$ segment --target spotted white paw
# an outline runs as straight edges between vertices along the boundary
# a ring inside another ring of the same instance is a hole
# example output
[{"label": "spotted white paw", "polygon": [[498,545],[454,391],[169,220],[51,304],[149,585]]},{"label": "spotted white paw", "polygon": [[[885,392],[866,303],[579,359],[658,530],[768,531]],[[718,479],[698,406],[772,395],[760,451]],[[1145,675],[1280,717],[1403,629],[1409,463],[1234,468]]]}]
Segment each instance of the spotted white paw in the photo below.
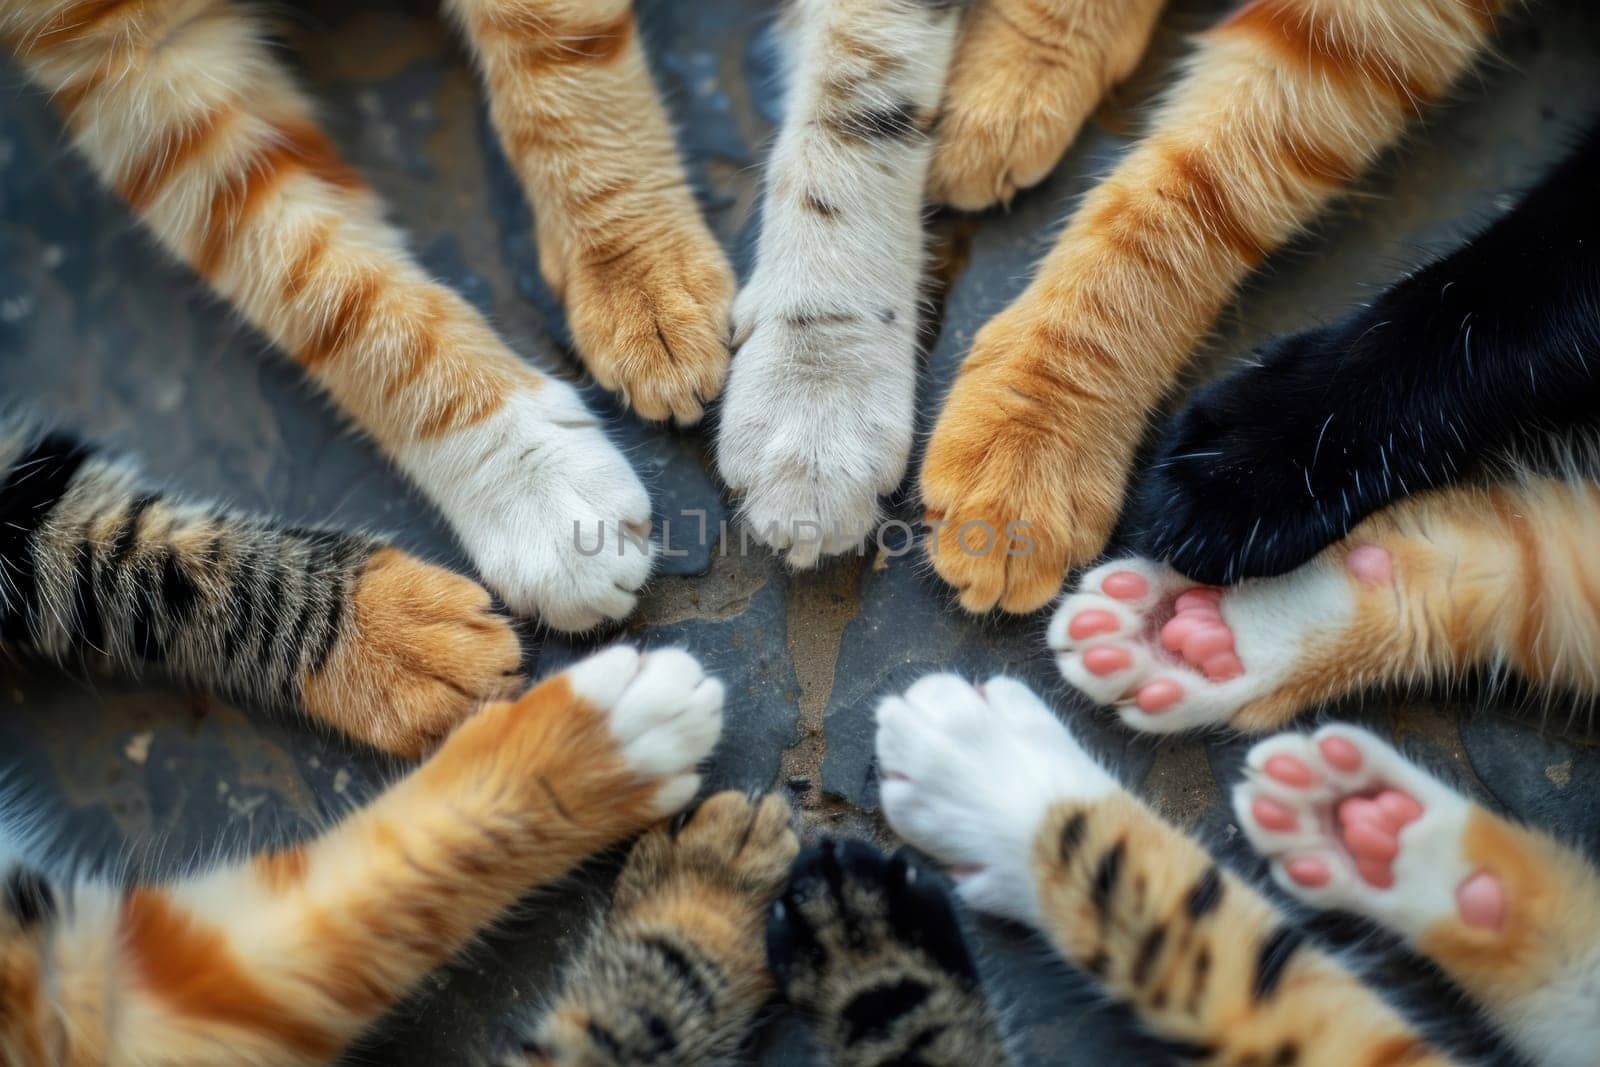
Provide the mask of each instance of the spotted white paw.
[{"label": "spotted white paw", "polygon": [[1255,745],[1248,756],[1244,780],[1232,791],[1235,814],[1253,847],[1270,861],[1271,876],[1286,892],[1316,908],[1335,908],[1372,917],[1408,937],[1418,937],[1436,922],[1456,916],[1461,906],[1477,918],[1492,889],[1476,882],[1461,846],[1473,805],[1367,731],[1336,724],[1310,734],[1280,734]]},{"label": "spotted white paw", "polygon": [[890,824],[905,839],[952,867],[961,895],[974,907],[1038,926],[1041,920],[1031,861],[1036,833],[1049,810],[1061,800],[1094,800],[1119,790],[1117,782],[1088,755],[1049,709],[1024,684],[998,677],[978,688],[953,675],[934,675],[916,682],[903,697],[888,697],[878,708],[877,752],[883,809]]},{"label": "spotted white paw", "polygon": [[441,508],[484,580],[515,612],[537,615],[555,630],[582,631],[629,615],[637,603],[636,593],[650,575],[656,550],[649,540],[650,500],[638,477],[572,388],[548,379],[536,390],[514,394],[493,415],[477,424],[434,441],[410,444],[399,451],[401,465]]},{"label": "spotted white paw", "polygon": [[701,785],[696,768],[714,749],[722,727],[723,688],[720,682],[706,675],[698,662],[686,652],[674,648],[641,653],[630,646],[616,646],[583,660],[567,671],[574,692],[606,712],[627,766],[641,776],[662,780],[655,799],[656,814],[665,816],[680,810],[692,800]]},{"label": "spotted white paw", "polygon": [[1278,692],[1314,666],[1307,654],[1319,636],[1339,634],[1349,626],[1356,609],[1350,580],[1337,564],[1320,558],[1281,578],[1248,581],[1226,590],[1199,585],[1161,564],[1136,557],[1097,566],[1083,577],[1076,591],[1064,597],[1049,626],[1048,642],[1067,681],[1099,704],[1117,707],[1121,720],[1137,731],[1170,733],[1234,721],[1243,711]]},{"label": "spotted white paw", "polygon": [[904,478],[912,442],[915,382],[915,318],[908,299],[895,306],[859,307],[859,298],[832,301],[787,278],[778,283],[760,271],[736,302],[735,321],[741,331],[722,410],[717,452],[719,470],[730,488],[742,496],[741,516],[754,538],[785,554],[793,568],[813,567],[821,556],[846,552],[861,544],[873,531],[880,514],[879,496],[892,492]]}]

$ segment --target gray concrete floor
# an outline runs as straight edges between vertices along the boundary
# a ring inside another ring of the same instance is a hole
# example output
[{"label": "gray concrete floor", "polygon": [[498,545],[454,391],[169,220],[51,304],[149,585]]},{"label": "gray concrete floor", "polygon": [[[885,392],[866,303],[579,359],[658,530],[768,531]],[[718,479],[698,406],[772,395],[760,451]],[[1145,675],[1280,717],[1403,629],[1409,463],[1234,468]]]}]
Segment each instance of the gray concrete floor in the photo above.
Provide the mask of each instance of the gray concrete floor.
[{"label": "gray concrete floor", "polygon": [[[65,148],[58,122],[10,67],[0,106],[0,393],[138,452],[152,472],[185,489],[302,521],[382,529],[413,550],[461,567],[466,563],[439,520],[267,347],[158,252]],[[762,556],[742,557],[702,545],[669,562],[620,638],[690,647],[729,685],[728,733],[710,777],[713,786],[788,787],[805,802],[807,825],[883,836],[871,774],[870,715],[876,697],[931,669],[1018,674],[1039,686],[1107,758],[1175,820],[1197,828],[1249,870],[1219,799],[1246,747],[1236,739],[1202,738],[1156,743],[1131,737],[1063,691],[1042,648],[1043,618],[970,620],[915,559],[849,558],[797,578]],[[152,873],[302,835],[374,792],[394,769],[383,760],[285,720],[151,683],[73,676],[25,664],[0,668],[0,765],[92,855],[126,852]],[[576,380],[559,309],[538,278],[528,212],[489,130],[469,66],[430,3],[334,1],[288,8],[288,39],[339,143],[388,198],[425,262],[484,309],[528,359]],[[1499,59],[1484,68],[1303,241],[1273,258],[1224,317],[1200,369],[1221,368],[1262,338],[1332,314],[1492,215],[1560,149],[1565,132],[1600,104],[1600,18],[1584,0],[1552,0],[1510,22]],[[637,0],[646,40],[711,222],[744,269],[749,261],[759,162],[775,117],[766,28],[773,5],[762,0]],[[1470,686],[1401,701],[1377,695],[1335,710],[1404,741],[1497,805],[1600,848],[1600,753],[1569,707]],[[1204,29],[1225,5],[1219,0],[1176,0],[1141,73],[1103,108],[1052,178],[1001,214],[935,220],[945,298],[926,358],[922,411],[930,419],[977,327],[1013,297],[1076,197],[1123,149],[1189,33]],[[436,978],[350,1057],[352,1062],[435,1064],[479,1047],[501,1014],[542,994],[607,882],[603,861],[529,904],[523,916]],[[1125,1016],[1017,931],[981,922],[975,932],[1027,1055],[1038,1062],[1152,1061]],[[681,536],[698,523],[682,514],[703,508],[713,530],[729,510],[710,474],[708,434],[643,426],[590,389]],[[1333,944],[1359,944],[1379,981],[1430,1009],[1441,1033],[1498,1062],[1504,1056],[1413,960],[1331,922],[1317,924]],[[778,1013],[763,1032],[763,1062],[808,1062],[804,1035]],[[552,671],[583,653],[589,644],[530,633],[529,667]]]}]

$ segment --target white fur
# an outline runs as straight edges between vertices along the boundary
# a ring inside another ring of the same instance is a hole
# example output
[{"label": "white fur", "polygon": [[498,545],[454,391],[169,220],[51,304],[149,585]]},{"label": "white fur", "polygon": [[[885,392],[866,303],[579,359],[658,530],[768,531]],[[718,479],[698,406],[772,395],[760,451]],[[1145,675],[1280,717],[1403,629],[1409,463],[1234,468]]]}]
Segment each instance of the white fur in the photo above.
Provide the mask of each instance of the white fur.
[{"label": "white fur", "polygon": [[428,495],[450,521],[486,583],[517,612],[536,612],[553,628],[576,631],[628,615],[636,604],[635,592],[649,576],[655,549],[640,538],[624,537],[625,527],[649,530],[650,500],[638,477],[570,387],[548,379],[535,390],[513,393],[496,413],[476,425],[435,440],[398,445],[396,461]]},{"label": "white fur", "polygon": [[890,825],[910,843],[955,867],[960,893],[972,906],[1040,927],[1042,920],[1032,866],[1034,842],[1044,817],[1062,800],[1092,801],[1119,790],[1117,782],[1089,756],[1037,696],[1016,680],[993,678],[980,689],[952,675],[935,675],[920,680],[902,697],[887,698],[878,709],[877,751],[883,808]]},{"label": "white fur", "polygon": [[[934,141],[920,136],[842,142],[816,119],[823,86],[851,64],[830,45],[830,32],[843,31],[904,62],[901,71],[858,88],[852,105],[870,111],[906,102],[932,110],[940,98],[958,23],[955,10],[911,3],[865,5],[826,0],[803,0],[794,8],[794,55],[784,123],[770,158],[756,265],[734,308],[737,349],[723,406],[717,454],[720,472],[731,488],[744,495],[743,517],[755,535],[800,568],[856,546],[871,532],[879,514],[878,497],[897,488],[905,474],[913,433],[919,283],[923,268],[923,189]],[[804,206],[809,195],[837,209],[829,219]]]},{"label": "white fur", "polygon": [[596,654],[569,669],[568,676],[575,692],[606,711],[627,765],[639,775],[663,780],[656,795],[655,808],[659,816],[671,815],[691,802],[701,783],[695,767],[709,756],[721,733],[724,689],[718,680],[706,676],[698,661],[682,650],[671,649],[642,653],[628,646],[617,646]]},{"label": "white fur", "polygon": [[[1319,558],[1279,578],[1247,581],[1226,591],[1221,603],[1221,615],[1234,634],[1236,650],[1246,673],[1226,682],[1211,682],[1176,656],[1158,647],[1158,635],[1149,632],[1147,617],[1158,604],[1198,585],[1161,564],[1136,557],[1104,564],[1085,574],[1077,590],[1062,601],[1049,626],[1048,642],[1067,681],[1099,704],[1117,707],[1122,720],[1133,729],[1156,733],[1172,733],[1229,721],[1242,707],[1267,695],[1289,680],[1320,635],[1336,633],[1351,623],[1356,605],[1351,579],[1335,561]],[[1159,714],[1147,714],[1132,702],[1137,688],[1156,679],[1174,679],[1185,691],[1179,702]],[[1094,645],[1126,648],[1133,660],[1130,668],[1103,677],[1087,671],[1082,654]],[[1147,578],[1149,594],[1137,602],[1115,600],[1101,592],[1101,581],[1115,571],[1132,571]],[[1111,611],[1120,622],[1118,630],[1079,641],[1068,636],[1069,623],[1081,612],[1092,609]]]},{"label": "white fur", "polygon": [[[1433,926],[1457,917],[1456,889],[1476,871],[1463,850],[1463,839],[1474,804],[1421,769],[1373,734],[1351,726],[1331,725],[1311,735],[1289,733],[1254,745],[1247,759],[1245,780],[1234,787],[1232,799],[1236,819],[1254,848],[1269,860],[1272,879],[1289,895],[1318,909],[1337,909],[1368,917],[1418,945]],[[1531,1062],[1554,1067],[1591,1066],[1600,1037],[1600,942],[1583,944],[1541,947],[1541,951],[1565,954],[1552,979],[1518,1000],[1485,1005]],[[1422,803],[1423,815],[1399,830],[1400,851],[1392,865],[1394,884],[1387,889],[1370,886],[1358,876],[1346,850],[1334,837],[1339,800],[1382,787],[1399,788]],[[1306,789],[1289,788],[1268,777],[1262,769],[1268,759],[1280,753],[1295,756],[1316,772],[1321,782]],[[1266,794],[1295,811],[1298,826],[1285,834],[1261,828],[1250,810],[1253,801]],[[1323,758],[1317,743],[1331,736],[1348,740],[1362,752],[1362,765],[1353,773],[1340,772]],[[1296,857],[1314,857],[1326,864],[1333,877],[1322,887],[1303,887],[1288,877],[1286,865]]]}]

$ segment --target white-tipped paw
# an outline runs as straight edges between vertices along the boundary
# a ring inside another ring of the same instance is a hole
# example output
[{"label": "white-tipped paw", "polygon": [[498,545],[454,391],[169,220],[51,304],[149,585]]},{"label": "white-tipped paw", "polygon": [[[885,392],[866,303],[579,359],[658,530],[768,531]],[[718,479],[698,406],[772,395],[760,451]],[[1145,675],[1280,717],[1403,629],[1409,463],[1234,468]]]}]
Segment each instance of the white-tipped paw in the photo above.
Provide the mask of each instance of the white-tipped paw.
[{"label": "white-tipped paw", "polygon": [[1338,724],[1310,734],[1279,734],[1252,747],[1243,780],[1232,792],[1235,815],[1253,847],[1270,861],[1271,876],[1284,890],[1312,907],[1341,909],[1374,918],[1411,937],[1420,936],[1431,924],[1457,914],[1459,892],[1468,894],[1462,905],[1476,909],[1495,888],[1474,883],[1461,844],[1471,810],[1470,802],[1429,775],[1370,732]]},{"label": "white-tipped paw", "polygon": [[775,314],[769,306],[793,306],[793,292],[772,293],[758,281],[741,294],[735,318],[742,328],[723,404],[717,451],[719,472],[731,489],[742,496],[741,517],[754,538],[785,555],[790,567],[813,567],[821,556],[850,551],[872,534],[880,514],[880,497],[895,490],[904,478],[912,441],[916,326],[905,311],[843,307]]},{"label": "white-tipped paw", "polygon": [[920,680],[902,696],[887,698],[878,709],[877,751],[883,808],[890,824],[902,837],[950,866],[963,896],[974,907],[1037,925],[1040,919],[1031,861],[1035,834],[1051,806],[1064,799],[1092,800],[1114,792],[1120,787],[1083,749],[1049,709],[1024,684],[998,677],[977,688],[954,675],[935,675]]},{"label": "white-tipped paw", "polygon": [[433,442],[409,446],[402,453],[402,463],[443,510],[485,581],[515,612],[537,615],[553,629],[580,632],[630,615],[653,566],[655,548],[648,540],[651,522],[650,499],[635,472],[573,390],[561,383],[546,380],[538,390],[512,395],[492,417]]},{"label": "white-tipped paw", "polygon": [[663,816],[680,810],[694,798],[701,781],[696,767],[711,754],[722,729],[723,687],[717,679],[706,676],[696,659],[680,649],[666,649],[642,653],[628,646],[618,646],[594,655],[568,670],[574,691],[605,711],[627,766],[640,776],[662,780],[655,801],[656,813]]}]

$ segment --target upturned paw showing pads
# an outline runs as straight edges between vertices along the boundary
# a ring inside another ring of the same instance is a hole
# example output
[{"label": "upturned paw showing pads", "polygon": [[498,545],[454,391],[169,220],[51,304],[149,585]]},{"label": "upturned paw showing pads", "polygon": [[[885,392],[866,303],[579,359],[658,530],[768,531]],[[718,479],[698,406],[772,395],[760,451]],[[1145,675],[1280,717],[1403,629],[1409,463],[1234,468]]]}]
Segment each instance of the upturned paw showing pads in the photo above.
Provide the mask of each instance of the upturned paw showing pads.
[{"label": "upturned paw showing pads", "polygon": [[792,292],[773,293],[758,277],[739,299],[740,344],[722,409],[717,454],[719,472],[731,489],[742,496],[741,515],[754,538],[780,552],[795,569],[814,566],[820,557],[850,551],[871,534],[880,514],[880,499],[903,481],[912,444],[916,324],[892,310],[865,312],[844,308],[825,313],[770,314],[767,302],[792,303]]},{"label": "upturned paw showing pads", "polygon": [[1282,734],[1255,745],[1247,760],[1246,779],[1233,789],[1234,812],[1254,848],[1269,859],[1273,879],[1287,892],[1313,907],[1341,909],[1370,917],[1414,938],[1436,923],[1456,916],[1469,926],[1493,929],[1502,925],[1505,906],[1502,885],[1493,874],[1472,868],[1463,851],[1472,805],[1369,732],[1337,724],[1310,734]]},{"label": "upturned paw showing pads", "polygon": [[1059,606],[1048,630],[1048,642],[1067,681],[1099,704],[1116,707],[1124,723],[1140,731],[1168,733],[1225,723],[1246,731],[1276,727],[1335,686],[1330,670],[1345,662],[1350,684],[1356,684],[1355,663],[1341,659],[1340,645],[1356,614],[1358,589],[1385,585],[1393,578],[1389,553],[1376,545],[1351,548],[1340,560],[1322,558],[1283,578],[1251,582],[1226,590],[1194,583],[1164,565],[1133,557],[1090,570]]},{"label": "upturned paw showing pads", "polygon": [[706,676],[698,662],[685,651],[675,649],[641,652],[629,646],[616,646],[581,661],[566,672],[575,693],[604,711],[628,769],[643,779],[660,781],[652,805],[658,817],[673,814],[691,801],[701,784],[695,767],[711,754],[722,728],[723,687],[717,679]]},{"label": "upturned paw showing pads", "polygon": [[1036,925],[1040,921],[1031,863],[1035,834],[1050,808],[1060,800],[1094,800],[1118,791],[1119,785],[1082,747],[1039,698],[1018,681],[996,677],[978,688],[952,675],[935,675],[920,680],[902,697],[890,697],[879,706],[876,742],[883,808],[890,825],[904,838],[950,867],[962,897],[974,907]]},{"label": "upturned paw showing pads", "polygon": [[787,999],[813,1019],[837,1063],[931,1062],[984,1064],[1003,1062],[994,1025],[951,901],[937,878],[919,869],[903,850],[891,858],[862,842],[829,838],[806,850],[795,863],[784,891],[771,908],[766,937],[769,962]]},{"label": "upturned paw showing pads", "polygon": [[650,499],[638,477],[572,389],[560,382],[544,381],[537,389],[513,395],[488,419],[441,439],[409,445],[401,453],[402,462],[441,506],[486,583],[516,612],[537,615],[550,627],[565,631],[583,631],[629,615],[653,566],[655,549],[648,539],[651,523]]},{"label": "upturned paw showing pads", "polygon": [[302,695],[309,713],[360,740],[403,757],[417,757],[432,748],[468,715],[487,702],[511,696],[522,688],[521,644],[509,621],[493,610],[488,592],[473,581],[389,547],[372,555],[353,590],[349,621],[320,667],[302,680]]}]

